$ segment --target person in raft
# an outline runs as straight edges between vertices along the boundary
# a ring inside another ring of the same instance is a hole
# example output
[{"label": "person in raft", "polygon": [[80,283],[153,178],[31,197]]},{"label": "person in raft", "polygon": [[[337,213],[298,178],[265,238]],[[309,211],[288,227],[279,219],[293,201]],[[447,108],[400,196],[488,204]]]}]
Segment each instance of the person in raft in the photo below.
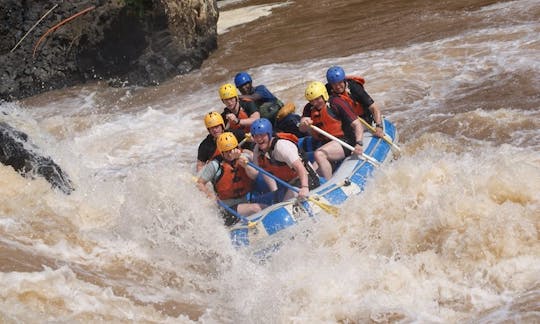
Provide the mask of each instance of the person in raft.
[{"label": "person in raft", "polygon": [[241,91],[240,99],[253,101],[258,109],[261,118],[266,118],[270,120],[272,124],[275,124],[277,114],[280,109],[285,104],[268,90],[266,86],[260,85],[253,87],[253,82],[251,76],[246,72],[241,72],[235,75],[234,81],[235,85]]},{"label": "person in raft", "polygon": [[326,71],[327,89],[330,95],[338,96],[347,101],[352,107],[356,115],[364,120],[371,125],[375,124],[376,130],[374,135],[378,137],[382,137],[384,136],[382,116],[380,109],[364,88],[365,80],[359,76],[347,76],[343,68],[339,66],[332,66]]},{"label": "person in raft", "polygon": [[[209,161],[216,157],[220,154],[216,142],[217,138],[223,133],[225,132],[225,125],[222,116],[217,112],[213,111],[205,115],[204,120],[205,125],[208,132],[209,133],[205,139],[199,144],[197,156],[196,171],[199,172],[205,165]],[[244,139],[245,135],[244,131],[237,129],[232,131],[238,141],[242,141]]]},{"label": "person in raft", "polygon": [[[307,197],[311,189],[318,187],[320,183],[318,176],[305,156],[297,147],[298,138],[293,134],[287,133],[278,133],[274,134],[271,122],[265,118],[261,118],[253,123],[250,130],[252,138],[255,144],[253,151],[253,158],[254,164],[267,171],[276,177],[289,183],[294,186],[299,187],[298,197],[302,199]],[[279,201],[288,199],[293,197],[297,194],[290,190],[285,191],[286,188],[279,188],[275,180],[265,175],[264,177],[267,182],[269,189],[276,194],[274,201]],[[242,165],[246,165],[247,161],[241,160]]]},{"label": "person in raft", "polygon": [[354,153],[345,148],[337,141],[331,140],[315,131],[311,132],[312,136],[322,144],[314,153],[314,158],[318,166],[317,170],[321,176],[328,180],[333,175],[332,162],[339,162],[352,153],[361,156],[363,152],[363,127],[347,101],[338,96],[334,96],[330,97],[325,86],[322,82],[314,81],[309,84],[305,91],[305,97],[308,102],[304,108],[299,126],[301,131],[308,131],[313,125],[340,139],[354,147]]},{"label": "person in raft", "polygon": [[[203,169],[198,173],[197,187],[211,199],[218,199],[242,216],[248,216],[263,209],[266,205],[258,203],[250,203],[247,199],[247,195],[252,189],[258,173],[254,168],[244,165],[239,167],[238,162],[243,153],[238,147],[238,141],[234,134],[230,132],[223,132],[217,139],[217,147],[221,154],[205,165]],[[223,215],[226,226],[230,226],[238,222],[239,218],[226,210]],[[214,190],[209,189],[207,185],[208,181],[212,183]],[[245,159],[247,159],[252,155],[247,152]]]},{"label": "person in raft", "polygon": [[260,118],[260,115],[257,107],[253,101],[240,99],[236,87],[229,83],[222,85],[219,89],[219,96],[225,106],[222,116],[228,123],[230,129],[241,129],[246,133],[248,133],[251,125],[254,121]]}]

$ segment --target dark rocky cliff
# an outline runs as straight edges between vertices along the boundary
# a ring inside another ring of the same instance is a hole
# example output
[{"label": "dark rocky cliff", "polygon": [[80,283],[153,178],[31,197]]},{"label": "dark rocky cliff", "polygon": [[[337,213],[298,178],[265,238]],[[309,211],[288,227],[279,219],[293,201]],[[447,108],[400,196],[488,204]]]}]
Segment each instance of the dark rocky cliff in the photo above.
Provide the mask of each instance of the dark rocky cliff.
[{"label": "dark rocky cliff", "polygon": [[[89,1],[75,0],[62,2],[50,0],[34,1],[0,0],[0,100],[14,100],[50,90],[98,79],[110,81],[111,85],[153,85],[175,75],[186,73],[199,67],[202,62],[217,45],[216,27],[218,16],[216,0],[191,0],[187,1],[165,0],[108,0]],[[23,39],[24,35],[37,23],[36,27]],[[65,21],[65,23],[52,30],[50,29]]]}]

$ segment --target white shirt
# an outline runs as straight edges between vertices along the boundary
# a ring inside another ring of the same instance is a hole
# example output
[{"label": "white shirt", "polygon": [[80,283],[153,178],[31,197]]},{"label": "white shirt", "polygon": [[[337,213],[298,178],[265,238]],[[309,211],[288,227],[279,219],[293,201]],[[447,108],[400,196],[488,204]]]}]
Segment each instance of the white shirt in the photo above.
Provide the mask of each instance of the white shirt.
[{"label": "white shirt", "polygon": [[[272,152],[270,157],[277,161],[286,163],[291,169],[294,162],[300,159],[298,148],[295,143],[288,140],[278,140]],[[259,156],[260,152],[258,144],[255,146],[254,153],[254,157]],[[258,159],[254,158],[254,163],[258,165]],[[266,156],[269,157],[269,153],[265,153]]]}]

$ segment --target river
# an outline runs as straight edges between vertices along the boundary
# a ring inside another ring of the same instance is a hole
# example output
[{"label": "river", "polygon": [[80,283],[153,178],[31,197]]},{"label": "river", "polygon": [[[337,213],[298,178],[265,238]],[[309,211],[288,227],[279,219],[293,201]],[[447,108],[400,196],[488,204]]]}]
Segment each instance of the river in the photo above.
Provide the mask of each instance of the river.
[{"label": "river", "polygon": [[[27,133],[44,154],[52,157],[71,177],[76,189],[69,197],[50,188],[46,180],[21,178],[11,167],[0,166],[0,323],[84,323],[89,322],[136,323],[540,323],[540,2],[532,0],[500,1],[301,0],[281,2],[252,0],[221,2],[218,47],[200,69],[150,88],[110,88],[105,81],[53,91],[12,103],[0,103],[1,119]],[[206,112],[223,109],[216,89],[243,69],[252,75],[255,85],[264,84],[284,101],[293,102],[299,113],[306,102],[302,94],[309,80],[323,80],[326,69],[337,63],[349,74],[364,76],[367,90],[388,119],[396,123],[400,134],[401,158],[378,168],[362,194],[347,201],[337,218],[321,217],[309,230],[309,235],[297,235],[265,262],[259,262],[247,251],[233,248],[214,204],[199,193],[192,182],[197,146],[207,132],[201,119]]]}]

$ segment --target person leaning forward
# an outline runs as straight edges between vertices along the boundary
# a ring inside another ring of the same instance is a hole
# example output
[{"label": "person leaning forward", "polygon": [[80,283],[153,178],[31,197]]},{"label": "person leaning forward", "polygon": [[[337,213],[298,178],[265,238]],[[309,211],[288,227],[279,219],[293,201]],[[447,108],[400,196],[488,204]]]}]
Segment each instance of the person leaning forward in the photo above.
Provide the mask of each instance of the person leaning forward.
[{"label": "person leaning forward", "polygon": [[[224,120],[218,112],[213,111],[205,115],[204,122],[209,134],[207,136],[199,145],[198,149],[197,158],[196,171],[199,172],[207,162],[216,157],[220,154],[216,144],[217,139],[225,130]],[[244,139],[245,135],[244,131],[240,129],[230,131],[234,134],[238,141],[242,141]]]},{"label": "person leaning forward", "polygon": [[[265,118],[261,118],[253,123],[250,130],[255,146],[253,152],[253,160],[256,165],[267,171],[276,177],[291,184],[299,187],[298,198],[305,198],[309,195],[309,190],[319,186],[319,178],[304,154],[298,148],[296,143],[298,140],[295,135],[288,133],[278,133],[274,134],[271,122]],[[278,188],[276,181],[270,177],[265,175],[264,178],[268,185],[271,191],[277,192]],[[282,200],[292,198],[296,193],[288,189]],[[241,161],[244,165],[246,161]]]},{"label": "person leaning forward", "polygon": [[311,133],[319,142],[323,143],[314,153],[314,157],[318,167],[317,172],[327,180],[332,176],[332,162],[339,162],[352,153],[361,156],[363,152],[363,127],[349,103],[338,96],[333,96],[329,97],[326,87],[322,82],[314,81],[309,84],[305,91],[305,97],[308,101],[303,111],[299,127],[301,131],[309,131],[313,125],[342,140],[354,147],[354,153],[345,148],[337,141],[331,140],[316,132],[312,131]]},{"label": "person leaning forward", "polygon": [[236,86],[241,91],[240,99],[253,101],[256,105],[260,114],[260,117],[269,119],[272,124],[275,124],[277,114],[280,109],[285,104],[270,92],[267,87],[263,85],[253,86],[253,82],[251,76],[246,72],[240,72],[235,75],[234,81]]},{"label": "person leaning forward", "polygon": [[233,85],[228,83],[221,86],[218,91],[220,98],[226,107],[224,109],[222,116],[228,123],[230,129],[242,129],[245,133],[249,132],[250,127],[253,122],[261,117],[257,107],[254,102],[250,100],[240,99],[236,87]]},{"label": "person leaning forward", "polygon": [[[237,213],[242,216],[248,216],[263,209],[266,205],[258,203],[252,203],[247,200],[247,194],[253,189],[254,181],[258,174],[256,170],[249,166],[239,166],[238,161],[242,155],[242,151],[238,147],[238,142],[234,134],[230,132],[223,132],[217,139],[217,147],[221,154],[205,165],[203,169],[199,172],[197,183],[197,187],[211,199],[219,199]],[[225,226],[231,226],[240,220],[230,212],[224,211]],[[207,185],[208,181],[212,183],[214,191],[210,190]],[[245,159],[249,158],[251,154],[247,151]]]},{"label": "person leaning forward", "polygon": [[357,116],[363,119],[370,124],[375,124],[376,130],[374,135],[378,137],[383,137],[384,135],[382,120],[382,115],[379,107],[365,90],[364,87],[365,80],[361,77],[357,76],[347,76],[341,66],[331,66],[326,73],[327,84],[326,86],[330,95],[338,96],[348,102]]}]

